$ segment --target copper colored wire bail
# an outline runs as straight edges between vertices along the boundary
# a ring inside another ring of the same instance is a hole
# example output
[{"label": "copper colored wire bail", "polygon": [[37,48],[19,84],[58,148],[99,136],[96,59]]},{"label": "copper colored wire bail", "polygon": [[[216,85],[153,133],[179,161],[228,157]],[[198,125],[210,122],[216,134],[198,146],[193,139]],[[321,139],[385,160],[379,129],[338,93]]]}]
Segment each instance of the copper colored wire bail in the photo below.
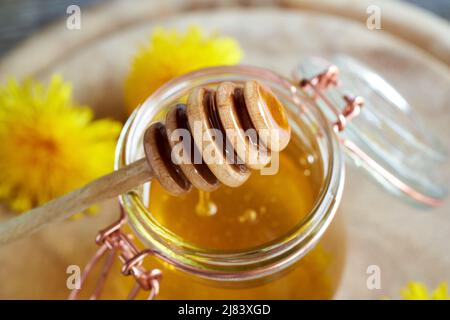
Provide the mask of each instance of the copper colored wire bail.
[{"label": "copper colored wire bail", "polygon": [[337,119],[333,125],[335,131],[339,132],[344,130],[347,123],[359,114],[364,104],[364,98],[360,96],[352,97],[345,94],[342,98],[345,104],[344,108],[340,112],[340,107],[331,102],[324,93],[329,87],[340,85],[338,80],[339,70],[336,65],[331,65],[324,71],[309,79],[301,79],[299,82],[299,86],[304,89],[308,88],[312,89],[314,100],[321,99],[329,109],[335,115]]},{"label": "copper colored wire bail", "polygon": [[162,278],[162,272],[158,269],[147,270],[141,265],[147,256],[154,255],[156,252],[150,249],[139,251],[132,240],[132,236],[122,232],[121,229],[126,220],[124,210],[120,206],[120,216],[119,220],[105,229],[99,232],[96,239],[97,244],[101,246],[85,267],[81,276],[79,287],[71,291],[68,299],[73,300],[77,299],[90,274],[102,257],[107,256],[100,275],[95,287],[90,297],[91,300],[99,299],[115,258],[118,257],[123,264],[122,273],[127,276],[133,276],[136,281],[135,285],[131,290],[127,298],[132,300],[136,297],[140,290],[149,291],[148,299],[154,299],[159,291],[159,283]]}]

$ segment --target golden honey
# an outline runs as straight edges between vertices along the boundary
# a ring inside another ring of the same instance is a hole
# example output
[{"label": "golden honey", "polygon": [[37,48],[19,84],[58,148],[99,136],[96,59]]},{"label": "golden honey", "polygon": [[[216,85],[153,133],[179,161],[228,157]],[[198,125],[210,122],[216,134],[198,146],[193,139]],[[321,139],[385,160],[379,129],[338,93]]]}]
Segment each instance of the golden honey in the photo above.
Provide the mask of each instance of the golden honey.
[{"label": "golden honey", "polygon": [[[227,252],[251,249],[275,241],[300,224],[313,207],[321,183],[315,173],[316,159],[302,148],[301,143],[294,137],[286,149],[280,154],[279,169],[276,175],[262,175],[257,171],[253,172],[248,181],[238,188],[222,186],[209,194],[195,190],[186,195],[176,197],[169,194],[157,183],[153,183],[150,190],[150,211],[160,224],[178,236],[184,241],[206,250],[220,250]],[[344,241],[339,220],[335,220],[317,246],[304,257],[280,274],[259,279],[250,283],[241,283],[230,287],[218,281],[203,281],[184,272],[179,271],[165,263],[157,262],[164,274],[159,299],[276,299],[331,298],[338,285],[344,258]]]}]

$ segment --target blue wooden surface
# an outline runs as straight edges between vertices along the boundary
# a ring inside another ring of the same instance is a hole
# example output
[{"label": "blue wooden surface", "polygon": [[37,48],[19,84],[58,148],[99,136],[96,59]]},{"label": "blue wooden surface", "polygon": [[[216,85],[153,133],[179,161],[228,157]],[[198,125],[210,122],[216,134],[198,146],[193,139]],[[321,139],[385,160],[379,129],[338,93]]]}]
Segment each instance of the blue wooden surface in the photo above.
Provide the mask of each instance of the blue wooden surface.
[{"label": "blue wooden surface", "polygon": [[[82,9],[93,5],[108,1],[109,0],[0,0],[0,56],[12,48],[20,41],[38,31],[47,24],[56,19],[66,15],[66,8],[72,4],[78,4]],[[428,10],[450,21],[450,0],[405,0]]]}]

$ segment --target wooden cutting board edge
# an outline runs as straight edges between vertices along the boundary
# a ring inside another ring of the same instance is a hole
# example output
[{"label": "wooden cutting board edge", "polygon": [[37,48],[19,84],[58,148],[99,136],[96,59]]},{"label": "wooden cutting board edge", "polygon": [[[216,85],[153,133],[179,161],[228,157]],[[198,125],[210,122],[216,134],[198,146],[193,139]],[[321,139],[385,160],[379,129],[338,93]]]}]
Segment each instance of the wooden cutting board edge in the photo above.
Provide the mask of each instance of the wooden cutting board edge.
[{"label": "wooden cutting board edge", "polygon": [[[65,26],[66,19],[58,20],[40,32],[21,43],[18,47],[6,55],[0,62],[0,78],[10,75],[21,77],[31,75],[38,76],[47,72],[54,64],[100,38],[112,33],[152,19],[161,19],[184,11],[203,10],[215,10],[222,6],[228,8],[245,4],[245,8],[254,7],[260,7],[255,0],[246,1],[238,0],[228,1],[226,7],[221,0],[215,3],[208,1],[190,1],[169,0],[162,2],[136,1],[132,6],[122,1],[115,1],[93,7],[82,11],[82,30],[68,30]],[[450,33],[449,23],[420,9],[407,4],[388,0],[288,0],[269,2],[282,9],[305,10],[320,14],[324,14],[365,23],[367,16],[366,10],[369,5],[378,5],[382,11],[382,31],[386,31],[401,41],[405,41],[414,46],[418,54],[423,55],[431,64],[449,75],[450,57],[450,37],[444,37]],[[430,43],[438,44],[430,47]],[[415,24],[410,24],[411,19]]]}]

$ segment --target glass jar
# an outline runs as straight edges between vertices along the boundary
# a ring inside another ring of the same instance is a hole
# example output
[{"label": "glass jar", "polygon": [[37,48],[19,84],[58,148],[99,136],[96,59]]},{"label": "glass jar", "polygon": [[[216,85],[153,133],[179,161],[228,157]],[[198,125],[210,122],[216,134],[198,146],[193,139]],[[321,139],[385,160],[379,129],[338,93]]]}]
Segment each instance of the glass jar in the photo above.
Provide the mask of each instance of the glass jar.
[{"label": "glass jar", "polygon": [[[424,170],[424,165],[431,167],[442,160],[440,149],[411,117],[411,113],[397,92],[379,77],[356,62],[347,58],[340,61],[347,87],[361,90],[370,98],[365,101],[368,109],[362,119],[347,132],[342,133],[351,118],[357,115],[363,103],[360,97],[355,98],[334,88],[337,84],[337,68],[320,60],[308,61],[294,75],[294,80],[287,79],[267,69],[247,66],[218,67],[203,69],[178,78],[166,84],[149,97],[141,107],[136,110],[125,125],[118,143],[116,158],[116,170],[144,157],[142,140],[145,131],[153,121],[162,120],[168,108],[185,100],[188,93],[196,86],[213,87],[224,81],[258,80],[273,91],[286,107],[294,141],[303,148],[311,162],[313,201],[308,211],[285,232],[265,243],[248,247],[209,248],[186,240],[157,218],[156,214],[148,209],[154,201],[151,190],[156,182],[149,182],[120,197],[120,201],[128,223],[152,258],[146,259],[147,268],[161,269],[163,276],[158,298],[165,299],[295,299],[332,298],[338,287],[345,260],[345,234],[342,219],[337,213],[344,188],[344,148],[354,162],[362,167],[389,190],[416,204],[427,206],[436,205],[445,195],[445,188],[434,180],[431,170]],[[416,162],[405,162],[401,171],[395,165],[399,158],[389,152],[393,143],[421,156],[419,171]],[[385,122],[386,114],[406,125],[401,128],[392,122]],[[381,126],[384,131],[367,133],[374,123]],[[390,136],[386,141],[377,138],[386,131]],[[424,146],[433,151],[432,155],[423,152]],[[420,142],[420,150],[415,146]],[[254,229],[255,237],[259,231]]]},{"label": "glass jar", "polygon": [[152,182],[120,197],[129,223],[144,245],[159,250],[164,261],[155,261],[157,267],[162,270],[164,278],[159,297],[163,299],[251,299],[274,299],[331,298],[337,289],[344,264],[345,250],[343,222],[333,219],[338,208],[344,185],[344,169],[342,153],[338,140],[328,120],[320,110],[312,105],[313,100],[303,99],[293,93],[294,86],[289,81],[270,71],[254,67],[239,66],[211,68],[188,74],[169,83],[160,89],[135,112],[128,122],[119,141],[117,156],[117,169],[143,157],[142,137],[149,124],[162,118],[168,108],[184,100],[187,93],[197,86],[214,86],[223,81],[239,82],[254,79],[271,88],[287,109],[292,129],[293,139],[299,141],[304,148],[308,148],[308,155],[316,160],[312,170],[315,174],[314,204],[305,217],[284,234],[269,242],[254,248],[218,250],[209,250],[189,243],[163,226],[147,208],[152,199],[149,195]]}]

